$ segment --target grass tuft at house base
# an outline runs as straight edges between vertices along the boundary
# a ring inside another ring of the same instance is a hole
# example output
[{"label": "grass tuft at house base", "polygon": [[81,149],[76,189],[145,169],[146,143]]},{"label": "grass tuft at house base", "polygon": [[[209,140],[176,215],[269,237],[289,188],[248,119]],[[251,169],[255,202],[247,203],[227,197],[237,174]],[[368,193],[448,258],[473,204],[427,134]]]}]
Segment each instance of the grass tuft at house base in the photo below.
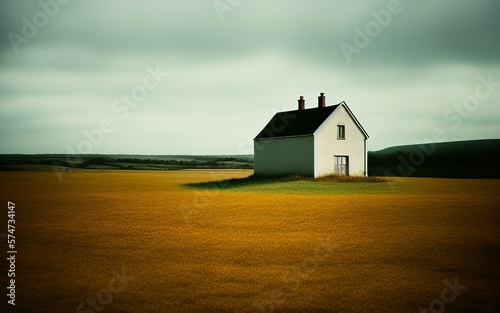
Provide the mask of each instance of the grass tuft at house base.
[{"label": "grass tuft at house base", "polygon": [[311,179],[314,181],[323,182],[365,182],[376,183],[389,182],[389,179],[381,177],[375,176],[347,176],[339,175],[333,174],[335,175],[331,175],[319,177],[315,179]]}]

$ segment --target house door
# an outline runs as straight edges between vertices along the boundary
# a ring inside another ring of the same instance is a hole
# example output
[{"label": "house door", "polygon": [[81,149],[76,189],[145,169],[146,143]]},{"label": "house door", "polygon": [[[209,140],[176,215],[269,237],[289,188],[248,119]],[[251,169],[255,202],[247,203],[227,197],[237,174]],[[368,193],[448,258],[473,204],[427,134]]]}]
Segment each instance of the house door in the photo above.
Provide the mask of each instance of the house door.
[{"label": "house door", "polygon": [[348,156],[334,156],[335,160],[335,173],[342,176],[349,176],[349,169]]}]

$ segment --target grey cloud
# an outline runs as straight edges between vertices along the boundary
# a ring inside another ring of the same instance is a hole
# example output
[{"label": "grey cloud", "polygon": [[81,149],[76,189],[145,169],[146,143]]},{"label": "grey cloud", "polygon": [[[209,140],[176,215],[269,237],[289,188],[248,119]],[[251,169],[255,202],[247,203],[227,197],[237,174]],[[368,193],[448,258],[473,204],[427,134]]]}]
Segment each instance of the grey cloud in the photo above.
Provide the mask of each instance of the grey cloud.
[{"label": "grey cloud", "polygon": [[[324,1],[309,2],[303,1],[259,1],[245,2],[227,15],[225,22],[220,22],[210,1],[161,2],[157,1],[127,2],[115,1],[101,1],[69,2],[27,46],[48,44],[54,46],[78,46],[103,53],[150,53],[154,51],[200,56],[201,59],[224,58],[252,53],[263,48],[274,48],[322,62],[345,67],[345,61],[338,45],[344,41],[352,44],[355,26],[362,28],[373,19],[369,12],[385,9],[389,1],[366,2],[356,5],[348,5]],[[355,64],[376,64],[380,62],[388,63],[396,61],[412,64],[445,60],[454,58],[465,61],[498,61],[497,52],[500,44],[497,38],[500,25],[496,15],[500,8],[500,2],[486,0],[477,2],[459,1],[401,1],[402,13],[393,16],[391,22],[356,59]],[[21,16],[29,16],[38,9],[36,5],[21,5],[11,2],[6,9],[13,11],[5,30],[20,32]],[[3,37],[3,49],[9,49],[10,44]]]},{"label": "grey cloud", "polygon": [[[97,151],[123,153],[237,153],[239,143],[254,135],[277,110],[295,109],[298,95],[305,95],[309,106],[314,105],[318,92],[326,92],[330,104],[346,100],[372,136],[370,148],[380,148],[397,143],[412,143],[415,138],[426,138],[434,126],[448,127],[442,120],[442,112],[474,90],[477,76],[498,72],[500,43],[498,39],[500,2],[494,0],[470,1],[418,1],[400,0],[404,9],[348,64],[339,46],[343,42],[352,43],[356,27],[363,28],[373,17],[370,12],[385,9],[389,1],[359,1],[344,3],[325,0],[311,1],[244,1],[220,21],[211,1],[194,0],[176,1],[151,0],[147,1],[70,1],[15,55],[7,35],[10,31],[21,35],[22,17],[31,18],[40,8],[37,1],[6,1],[0,3],[0,112],[2,152],[64,152],[64,146],[78,141],[82,130],[92,127],[103,117],[110,116],[116,120],[117,129]],[[147,66],[158,65],[171,74],[164,84],[153,92],[126,120],[120,122],[110,110],[110,102],[139,83]],[[498,91],[457,131],[449,135],[454,138],[472,136],[483,137],[494,136],[496,109],[491,109],[500,96]],[[206,146],[207,138],[222,136],[228,139]],[[175,135],[179,125],[189,125],[189,131]]]}]

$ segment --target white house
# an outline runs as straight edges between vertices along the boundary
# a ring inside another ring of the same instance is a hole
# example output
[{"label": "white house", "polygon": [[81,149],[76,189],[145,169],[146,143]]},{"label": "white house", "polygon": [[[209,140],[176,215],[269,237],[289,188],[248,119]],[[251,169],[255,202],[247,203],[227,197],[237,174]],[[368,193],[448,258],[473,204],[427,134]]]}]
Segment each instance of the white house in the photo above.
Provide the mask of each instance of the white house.
[{"label": "white house", "polygon": [[330,106],[326,106],[325,96],[322,92],[318,99],[318,107],[305,110],[305,101],[302,95],[298,101],[298,110],[277,113],[254,139],[254,174],[259,175],[269,175],[298,174],[317,177],[333,174],[367,176],[367,158],[366,141],[369,136],[345,102]]}]

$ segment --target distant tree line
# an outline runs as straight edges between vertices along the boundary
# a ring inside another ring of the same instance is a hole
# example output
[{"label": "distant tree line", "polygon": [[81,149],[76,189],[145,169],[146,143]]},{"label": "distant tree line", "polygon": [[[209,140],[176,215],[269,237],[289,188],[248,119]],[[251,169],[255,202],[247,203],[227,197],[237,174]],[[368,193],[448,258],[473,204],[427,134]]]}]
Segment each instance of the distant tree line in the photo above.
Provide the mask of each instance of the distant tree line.
[{"label": "distant tree line", "polygon": [[96,165],[103,166],[108,166],[121,169],[134,169],[136,165],[155,165],[176,168],[253,168],[253,160],[234,157],[222,157],[198,156],[188,157],[192,160],[160,159],[138,158],[114,158],[105,156],[87,157],[80,157],[72,162],[68,162],[65,158],[40,158],[36,156],[32,157],[28,155],[23,157],[16,156],[14,157],[1,157],[0,170],[8,170],[8,165],[23,165],[30,164],[68,167],[85,169]]}]

